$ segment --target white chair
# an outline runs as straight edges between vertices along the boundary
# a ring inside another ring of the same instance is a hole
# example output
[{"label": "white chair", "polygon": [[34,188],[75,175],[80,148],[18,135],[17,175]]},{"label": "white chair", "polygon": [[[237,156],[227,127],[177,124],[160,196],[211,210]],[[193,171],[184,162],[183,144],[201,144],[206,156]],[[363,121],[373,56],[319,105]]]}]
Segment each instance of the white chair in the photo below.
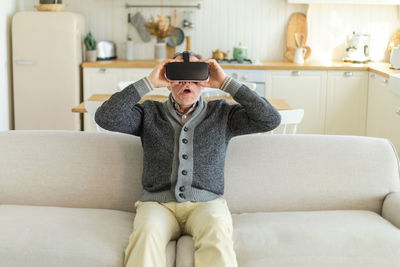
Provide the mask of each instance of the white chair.
[{"label": "white chair", "polygon": [[[214,88],[204,87],[201,94],[202,94],[203,97],[223,96],[230,96],[230,94],[226,92],[219,90],[221,89]],[[250,89],[254,91],[256,88],[256,84],[254,83],[241,82],[245,85]]]},{"label": "white chair", "polygon": [[267,133],[272,134],[278,132],[282,134],[295,134],[297,131],[297,125],[300,124],[304,116],[304,109],[294,109],[290,110],[283,110],[279,111],[279,112],[281,116],[281,121],[280,125],[274,130]]},{"label": "white chair", "polygon": [[122,81],[118,83],[118,87],[119,91],[123,90],[124,88],[135,82],[136,81]]},{"label": "white chair", "polygon": [[102,105],[103,101],[85,101],[84,104],[89,116],[90,116],[91,119],[90,119],[92,126],[92,128],[96,128],[96,131],[99,132],[111,132],[109,131],[104,129],[99,126],[98,125],[95,121],[95,114],[98,108]]},{"label": "white chair", "polygon": [[254,91],[256,90],[256,84],[255,83],[241,82],[248,87],[250,89]]},{"label": "white chair", "polygon": [[[146,95],[157,95],[168,96],[170,92],[167,87],[163,87],[161,88],[154,88],[154,90],[147,93]],[[123,90],[124,88],[137,81],[122,81],[118,83],[118,87],[119,91]]]},{"label": "white chair", "polygon": [[[304,114],[304,109],[294,109],[292,110],[283,110],[279,111],[279,112],[281,116],[281,122],[279,126],[274,130],[266,133],[268,134],[272,134],[276,133],[276,131],[280,132],[282,134],[295,134],[297,131],[297,125],[300,124],[303,118]],[[251,83],[243,82],[248,88],[252,90],[256,90],[256,85],[255,83]]]}]

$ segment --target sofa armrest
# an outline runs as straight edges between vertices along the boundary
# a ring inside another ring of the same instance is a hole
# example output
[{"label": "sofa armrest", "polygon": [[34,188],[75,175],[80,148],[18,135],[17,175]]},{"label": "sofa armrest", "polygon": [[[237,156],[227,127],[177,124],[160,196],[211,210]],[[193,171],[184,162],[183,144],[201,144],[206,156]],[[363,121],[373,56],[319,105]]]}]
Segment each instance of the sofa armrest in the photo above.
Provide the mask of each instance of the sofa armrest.
[{"label": "sofa armrest", "polygon": [[398,228],[400,228],[400,192],[393,192],[388,194],[384,200],[382,210],[382,217],[383,217],[394,225]]}]

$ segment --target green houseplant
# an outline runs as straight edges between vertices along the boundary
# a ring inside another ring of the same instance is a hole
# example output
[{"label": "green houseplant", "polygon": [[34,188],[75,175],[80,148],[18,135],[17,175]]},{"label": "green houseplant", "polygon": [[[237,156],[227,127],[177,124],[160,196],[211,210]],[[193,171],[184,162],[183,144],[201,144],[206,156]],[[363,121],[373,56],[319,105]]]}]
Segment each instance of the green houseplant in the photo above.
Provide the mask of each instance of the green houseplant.
[{"label": "green houseplant", "polygon": [[96,61],[97,57],[96,45],[96,41],[90,31],[86,36],[84,40],[84,41],[86,48],[86,57],[87,61],[91,62]]}]

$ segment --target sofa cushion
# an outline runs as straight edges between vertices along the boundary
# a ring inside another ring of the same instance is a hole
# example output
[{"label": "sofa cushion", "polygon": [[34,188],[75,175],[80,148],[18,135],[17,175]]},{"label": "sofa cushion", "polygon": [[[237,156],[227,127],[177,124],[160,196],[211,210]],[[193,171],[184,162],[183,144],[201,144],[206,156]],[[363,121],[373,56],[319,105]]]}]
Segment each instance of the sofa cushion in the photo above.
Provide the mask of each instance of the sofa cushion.
[{"label": "sofa cushion", "polygon": [[[330,266],[334,267],[341,266],[358,267],[397,266],[400,261],[400,230],[377,214],[369,211],[355,211],[319,211],[297,212],[277,212],[233,214],[234,238],[234,246],[237,256],[239,267],[282,266],[311,267]],[[177,247],[177,267],[193,267],[193,255],[194,251],[193,242],[190,237],[186,236],[178,240]]]},{"label": "sofa cushion", "polygon": [[[34,206],[0,205],[0,266],[37,267],[47,266],[68,267],[94,266],[99,267],[123,266],[124,254],[133,226],[134,213],[102,209],[87,209]],[[171,241],[167,248],[168,267],[174,266],[175,260],[175,241]]]},{"label": "sofa cushion", "polygon": [[290,211],[331,210],[366,210],[381,213],[382,203],[387,194],[391,192],[400,191],[398,159],[391,143],[385,139],[357,136],[315,135],[260,135],[241,136],[233,138],[227,150],[225,176],[225,197],[232,213],[255,212]]},{"label": "sofa cushion", "polygon": [[45,130],[20,130],[0,132],[0,145],[2,153],[8,156],[0,156],[0,204],[51,206],[82,208],[111,209],[131,212],[135,211],[133,203],[140,199],[143,153],[140,138],[131,135],[119,133],[109,133]]}]

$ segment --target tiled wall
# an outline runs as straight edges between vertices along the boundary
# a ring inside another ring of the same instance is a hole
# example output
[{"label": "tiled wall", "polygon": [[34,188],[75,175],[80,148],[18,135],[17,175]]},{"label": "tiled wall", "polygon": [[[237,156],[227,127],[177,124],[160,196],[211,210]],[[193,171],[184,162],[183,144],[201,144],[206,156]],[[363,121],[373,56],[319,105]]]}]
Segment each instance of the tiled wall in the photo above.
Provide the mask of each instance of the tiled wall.
[{"label": "tiled wall", "polygon": [[[376,60],[389,59],[385,51],[389,38],[400,26],[396,6],[348,5],[309,5],[287,4],[287,0],[148,0],[63,0],[68,6],[67,10],[81,13],[85,16],[88,30],[91,30],[97,40],[108,39],[113,40],[117,43],[118,57],[124,58],[124,43],[128,34],[132,36],[135,43],[135,58],[140,59],[149,59],[153,57],[155,39],[148,43],[144,43],[140,38],[135,28],[127,22],[128,11],[133,15],[137,12],[141,12],[146,19],[160,14],[173,16],[173,9],[163,8],[134,8],[126,9],[125,4],[193,4],[201,3],[201,9],[178,9],[178,25],[181,24],[186,11],[191,11],[189,16],[195,25],[194,29],[185,31],[192,39],[192,49],[206,57],[211,57],[213,51],[218,48],[224,51],[229,50],[231,58],[234,45],[243,42],[248,48],[249,57],[262,60],[284,60],[283,54],[285,47],[285,32],[288,19],[293,12],[302,12],[308,14],[309,31],[308,45],[312,48],[312,59],[327,59],[340,60],[344,55],[344,44],[345,36],[355,30],[372,34],[371,53]],[[23,10],[34,10],[33,5],[38,3],[38,0],[21,0]],[[176,49],[180,51],[185,50],[185,43]]]}]

